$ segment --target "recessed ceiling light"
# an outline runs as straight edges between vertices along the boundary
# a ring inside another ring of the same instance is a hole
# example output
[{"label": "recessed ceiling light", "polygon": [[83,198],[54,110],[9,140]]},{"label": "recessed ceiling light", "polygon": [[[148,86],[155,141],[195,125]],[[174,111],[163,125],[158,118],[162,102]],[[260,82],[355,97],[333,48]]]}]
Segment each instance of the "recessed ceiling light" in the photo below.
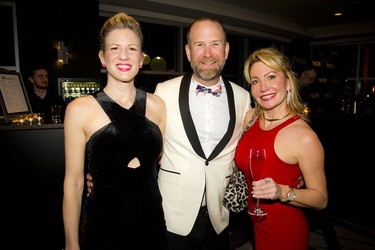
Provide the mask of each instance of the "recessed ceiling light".
[{"label": "recessed ceiling light", "polygon": [[333,15],[337,16],[341,16],[342,14],[342,12],[338,12]]}]

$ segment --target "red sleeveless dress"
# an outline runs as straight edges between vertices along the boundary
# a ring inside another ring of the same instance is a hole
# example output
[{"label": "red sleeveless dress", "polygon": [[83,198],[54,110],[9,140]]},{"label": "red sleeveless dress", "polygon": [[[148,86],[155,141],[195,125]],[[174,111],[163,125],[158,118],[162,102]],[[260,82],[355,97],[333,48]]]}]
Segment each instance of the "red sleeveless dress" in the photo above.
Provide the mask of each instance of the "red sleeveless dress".
[{"label": "red sleeveless dress", "polygon": [[[307,220],[302,209],[277,200],[260,199],[261,207],[268,212],[266,216],[262,217],[251,216],[253,222],[255,238],[255,250],[273,250],[277,249],[298,250],[308,249],[308,240],[309,230]],[[273,129],[265,131],[261,129],[259,125],[259,119],[257,119],[247,132],[243,135],[238,144],[235,155],[235,161],[239,168],[245,173],[248,183],[250,193],[252,180],[249,168],[249,156],[250,148],[266,148],[266,166],[263,173],[263,177],[272,177],[276,183],[286,184],[294,188],[298,185],[301,174],[298,164],[291,165],[284,162],[279,159],[274,150],[275,137],[281,129],[299,119],[301,119],[295,115]],[[249,208],[253,208],[255,204],[255,200],[249,193]]]}]

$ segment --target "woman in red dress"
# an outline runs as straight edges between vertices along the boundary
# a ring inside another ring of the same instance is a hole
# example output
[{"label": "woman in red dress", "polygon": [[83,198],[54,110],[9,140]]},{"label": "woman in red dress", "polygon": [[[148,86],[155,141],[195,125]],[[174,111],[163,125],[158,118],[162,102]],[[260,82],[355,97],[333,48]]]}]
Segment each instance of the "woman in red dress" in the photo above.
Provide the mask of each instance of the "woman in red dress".
[{"label": "woman in red dress", "polygon": [[[260,199],[261,208],[268,212],[265,216],[251,216],[253,221],[255,238],[255,250],[271,250],[278,249],[299,250],[308,249],[308,238],[309,230],[307,220],[301,208],[309,208],[319,210],[323,209],[327,206],[328,198],[324,165],[324,149],[317,135],[309,125],[307,114],[303,112],[304,107],[300,98],[296,75],[292,70],[288,58],[275,48],[264,48],[256,51],[250,55],[245,64],[244,73],[247,81],[251,86],[251,93],[256,105],[255,109],[250,110],[244,122],[244,129],[253,114],[256,118],[254,123],[245,133],[238,144],[235,156],[236,163],[245,174],[251,191],[249,195],[249,210],[254,208],[255,197]],[[264,148],[266,152],[266,162],[261,180],[254,180],[250,174],[249,163],[250,148]],[[302,175],[306,187],[301,189],[297,188]]]}]

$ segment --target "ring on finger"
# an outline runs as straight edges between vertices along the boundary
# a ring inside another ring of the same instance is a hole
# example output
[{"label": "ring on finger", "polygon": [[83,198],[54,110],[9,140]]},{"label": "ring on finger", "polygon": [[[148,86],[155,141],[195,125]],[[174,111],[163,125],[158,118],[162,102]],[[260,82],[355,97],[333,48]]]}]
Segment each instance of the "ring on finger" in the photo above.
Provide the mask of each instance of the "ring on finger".
[{"label": "ring on finger", "polygon": [[270,178],[264,178],[265,183],[267,184],[271,182]]}]

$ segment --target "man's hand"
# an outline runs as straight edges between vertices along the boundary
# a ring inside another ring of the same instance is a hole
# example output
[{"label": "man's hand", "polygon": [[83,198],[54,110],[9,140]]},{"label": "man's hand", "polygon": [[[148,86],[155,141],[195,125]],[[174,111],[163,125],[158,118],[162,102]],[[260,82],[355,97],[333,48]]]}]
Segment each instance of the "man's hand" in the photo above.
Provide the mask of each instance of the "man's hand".
[{"label": "man's hand", "polygon": [[90,196],[92,190],[94,185],[92,181],[92,175],[91,177],[90,173],[87,173],[86,177],[87,181],[86,181],[88,193],[87,192],[87,197]]},{"label": "man's hand", "polygon": [[303,187],[305,183],[304,182],[302,174],[298,179],[299,180],[299,184],[297,186],[298,189]]}]

